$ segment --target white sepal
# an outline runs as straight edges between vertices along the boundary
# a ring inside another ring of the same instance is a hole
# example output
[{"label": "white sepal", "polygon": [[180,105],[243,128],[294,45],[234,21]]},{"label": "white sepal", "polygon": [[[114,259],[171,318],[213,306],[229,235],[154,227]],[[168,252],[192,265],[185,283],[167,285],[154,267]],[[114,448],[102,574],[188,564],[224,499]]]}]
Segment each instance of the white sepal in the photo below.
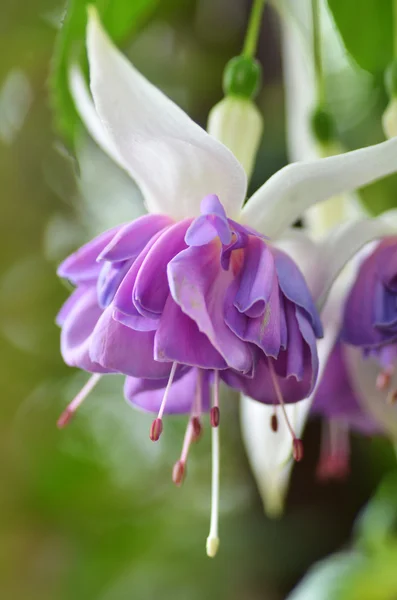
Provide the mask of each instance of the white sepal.
[{"label": "white sepal", "polygon": [[95,9],[91,7],[87,32],[87,42],[92,96],[99,116],[129,172],[138,184],[144,196],[149,212],[165,213],[177,219],[199,215],[200,201],[208,194],[217,194],[230,217],[236,217],[245,198],[246,178],[243,168],[229,150],[190,119],[188,115],[141,75],[118,49],[114,46],[101,26]]}]

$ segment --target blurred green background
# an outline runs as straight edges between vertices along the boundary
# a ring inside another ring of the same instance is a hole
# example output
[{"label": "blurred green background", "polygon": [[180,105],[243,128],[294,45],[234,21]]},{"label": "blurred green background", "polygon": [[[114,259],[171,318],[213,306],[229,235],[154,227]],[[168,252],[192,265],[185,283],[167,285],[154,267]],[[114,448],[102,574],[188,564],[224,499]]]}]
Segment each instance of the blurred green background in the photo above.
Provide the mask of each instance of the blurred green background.
[{"label": "blurred green background", "polygon": [[[203,440],[193,449],[187,479],[180,490],[171,483],[171,468],[181,449],[185,420],[168,419],[161,441],[155,445],[148,440],[150,417],[134,411],[123,401],[121,379],[103,380],[66,431],[56,430],[57,416],[87,378],[64,365],[59,354],[59,332],[53,320],[67,292],[55,275],[56,265],[71,251],[100,230],[142,213],[141,199],[132,182],[80,131],[76,148],[79,167],[53,122],[48,83],[54,44],[63,8],[57,0],[2,1],[0,9],[0,190],[2,202],[0,246],[0,426],[0,598],[6,600],[151,600],[160,596],[165,600],[236,600],[283,599],[313,562],[348,544],[354,519],[384,473],[395,467],[392,451],[384,440],[353,439],[352,477],[345,483],[321,485],[314,480],[320,433],[319,423],[312,423],[305,432],[306,458],[294,471],[285,516],[276,522],[266,519],[240,441],[237,402],[230,402],[222,422],[221,543],[219,555],[211,561],[204,553],[209,521],[210,463],[208,425]],[[241,49],[250,3],[243,0],[162,1],[132,35],[124,35],[123,46],[138,68],[204,126],[209,109],[222,97],[221,80],[224,64]],[[278,23],[274,13],[267,7],[259,48],[265,83],[257,102],[265,118],[265,133],[252,183],[253,190],[286,161],[284,106]],[[337,92],[340,81],[351,82],[351,95],[362,109],[354,123],[338,93],[333,104],[344,143],[352,147],[382,138],[379,116],[387,101],[380,80],[354,72],[344,63],[330,72],[329,87]],[[389,180],[382,196],[374,185],[365,193],[379,204],[396,190]]]}]

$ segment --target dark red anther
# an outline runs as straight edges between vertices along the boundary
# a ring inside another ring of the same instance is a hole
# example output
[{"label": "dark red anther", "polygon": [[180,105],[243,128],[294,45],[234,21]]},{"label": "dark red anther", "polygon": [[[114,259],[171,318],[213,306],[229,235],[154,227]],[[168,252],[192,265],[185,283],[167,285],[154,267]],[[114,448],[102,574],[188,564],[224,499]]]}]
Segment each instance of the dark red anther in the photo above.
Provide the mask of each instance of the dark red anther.
[{"label": "dark red anther", "polygon": [[271,417],[271,423],[270,421],[272,431],[275,432],[279,431],[278,430],[278,419],[276,414],[273,414]]},{"label": "dark red anther", "polygon": [[185,465],[182,460],[178,460],[175,464],[173,468],[172,478],[175,485],[179,487],[183,482],[185,475]]},{"label": "dark red anther", "polygon": [[216,407],[212,407],[210,413],[210,422],[212,427],[218,427],[220,419],[220,414],[219,407],[215,406]]},{"label": "dark red anther", "polygon": [[199,440],[201,436],[202,432],[202,425],[200,420],[198,416],[193,416],[191,420],[193,431],[192,441],[195,442]]},{"label": "dark red anther", "polygon": [[150,431],[150,439],[153,441],[158,441],[162,432],[163,428],[162,419],[158,418],[156,418],[152,423]]},{"label": "dark red anther", "polygon": [[303,458],[304,454],[304,448],[302,440],[295,438],[293,441],[293,457],[296,462],[300,462]]},{"label": "dark red anther", "polygon": [[57,427],[61,429],[67,426],[70,422],[74,416],[75,412],[71,410],[67,407],[65,410],[60,416],[57,422]]}]

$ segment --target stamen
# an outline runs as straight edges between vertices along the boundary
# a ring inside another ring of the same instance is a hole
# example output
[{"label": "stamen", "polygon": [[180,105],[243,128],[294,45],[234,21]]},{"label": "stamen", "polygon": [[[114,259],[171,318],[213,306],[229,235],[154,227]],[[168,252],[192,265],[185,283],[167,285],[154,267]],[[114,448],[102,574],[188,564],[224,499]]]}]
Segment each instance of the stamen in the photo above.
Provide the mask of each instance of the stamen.
[{"label": "stamen", "polygon": [[281,407],[286,424],[289,430],[292,437],[293,442],[293,446],[292,451],[294,460],[298,462],[302,460],[304,452],[303,443],[296,435],[289,420],[286,410],[285,403],[278,382],[277,378],[272,361],[269,359],[268,363],[273,385],[275,390],[278,401]]},{"label": "stamen", "polygon": [[197,375],[197,381],[195,397],[193,404],[192,411],[192,415],[193,437],[192,441],[197,442],[201,437],[203,429],[201,421],[202,405],[202,378],[203,374],[200,368]]},{"label": "stamen", "polygon": [[219,371],[216,370],[214,373],[214,385],[213,406],[210,412],[210,422],[212,427],[215,428],[219,426],[220,417],[219,402]]},{"label": "stamen", "polygon": [[385,391],[389,389],[391,382],[392,377],[394,372],[394,368],[390,366],[382,370],[378,375],[376,379],[376,386],[379,391]]},{"label": "stamen", "polygon": [[[219,511],[219,486],[220,464],[219,426],[213,426],[211,429],[212,453],[212,470],[211,493],[211,511],[210,530],[206,544],[206,552],[209,557],[215,557],[219,547],[218,527]],[[219,401],[217,386],[217,382],[219,386],[219,379],[215,379],[214,386],[213,404]]]},{"label": "stamen", "polygon": [[279,431],[278,430],[278,418],[276,413],[275,413],[271,416],[271,420],[270,422],[272,431],[275,432]]},{"label": "stamen", "polygon": [[167,400],[173,381],[175,374],[176,368],[178,363],[174,362],[171,369],[167,385],[164,394],[157,417],[152,423],[149,436],[152,441],[158,441],[163,429],[162,418],[165,408]]},{"label": "stamen", "polygon": [[389,405],[393,405],[397,403],[397,389],[392,389],[387,396],[387,402]]},{"label": "stamen", "polygon": [[349,473],[349,458],[350,454],[349,431],[345,422],[334,419],[324,423],[324,429],[322,437],[321,452],[319,463],[317,469],[317,477],[321,480],[326,481],[330,479],[345,479]]},{"label": "stamen", "polygon": [[82,403],[85,399],[90,393],[99,381],[102,375],[100,374],[93,374],[86,383],[76,396],[69,404],[60,416],[57,422],[58,428],[63,428],[68,425],[77,410]]},{"label": "stamen", "polygon": [[194,430],[193,419],[190,417],[186,430],[182,450],[180,458],[174,465],[172,478],[174,483],[178,486],[181,485],[184,479],[186,471],[186,465],[189,452],[191,444],[194,440]]}]

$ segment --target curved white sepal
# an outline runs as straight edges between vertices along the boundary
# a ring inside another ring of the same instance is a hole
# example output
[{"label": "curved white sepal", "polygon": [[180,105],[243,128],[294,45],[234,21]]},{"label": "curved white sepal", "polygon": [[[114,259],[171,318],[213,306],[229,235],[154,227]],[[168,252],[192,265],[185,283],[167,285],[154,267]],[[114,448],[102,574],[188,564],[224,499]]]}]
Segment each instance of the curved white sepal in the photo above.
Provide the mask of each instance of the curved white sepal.
[{"label": "curved white sepal", "polygon": [[126,169],[125,165],[114,144],[103,125],[97,113],[89,90],[84,78],[84,76],[79,66],[74,63],[69,70],[69,87],[77,111],[84,124],[91,136],[102,150],[112,158],[121,168]]},{"label": "curved white sepal", "polygon": [[92,94],[97,112],[107,131],[130,173],[142,190],[149,212],[161,212],[178,219],[199,214],[200,202],[207,194],[217,194],[230,217],[238,215],[246,194],[246,177],[243,169],[232,153],[195,123],[175,104],[141,75],[118,49],[113,45],[101,26],[95,9],[90,8],[87,34],[87,42]]},{"label": "curved white sepal", "polygon": [[[271,418],[274,413],[274,408],[256,401],[243,395],[241,401],[240,412],[242,435],[250,465],[256,481],[263,503],[265,511],[270,517],[278,517],[283,511],[285,498],[287,491],[289,478],[293,463],[291,454],[292,446],[291,435],[279,408],[278,413],[278,432],[273,432],[270,425]],[[308,400],[304,400],[296,404],[290,404],[285,407],[292,426],[299,437],[305,422],[308,409]]]},{"label": "curved white sepal", "polygon": [[385,142],[343,154],[307,162],[295,163],[288,165],[276,173],[257,191],[243,208],[240,220],[245,224],[252,226],[272,238],[276,238],[281,235],[284,230],[292,224],[311,206],[333,196],[359,188],[385,176],[397,171],[397,137]]},{"label": "curved white sepal", "polygon": [[325,303],[329,292],[332,285],[347,263],[367,244],[382,237],[389,235],[397,234],[397,228],[392,226],[386,219],[364,219],[357,221],[342,224],[333,230],[318,248],[317,263],[317,267],[315,273],[314,285],[311,290],[319,310],[321,310]]},{"label": "curved white sepal", "polygon": [[[349,379],[358,400],[364,411],[373,417],[376,422],[397,442],[397,405],[388,403],[387,398],[388,392],[379,390],[376,385],[376,380],[380,370],[378,362],[373,358],[363,358],[362,349],[349,346],[345,344],[343,348],[344,357],[347,365],[349,375]],[[395,373],[392,378],[390,385],[390,391],[397,389],[397,373]]]}]

